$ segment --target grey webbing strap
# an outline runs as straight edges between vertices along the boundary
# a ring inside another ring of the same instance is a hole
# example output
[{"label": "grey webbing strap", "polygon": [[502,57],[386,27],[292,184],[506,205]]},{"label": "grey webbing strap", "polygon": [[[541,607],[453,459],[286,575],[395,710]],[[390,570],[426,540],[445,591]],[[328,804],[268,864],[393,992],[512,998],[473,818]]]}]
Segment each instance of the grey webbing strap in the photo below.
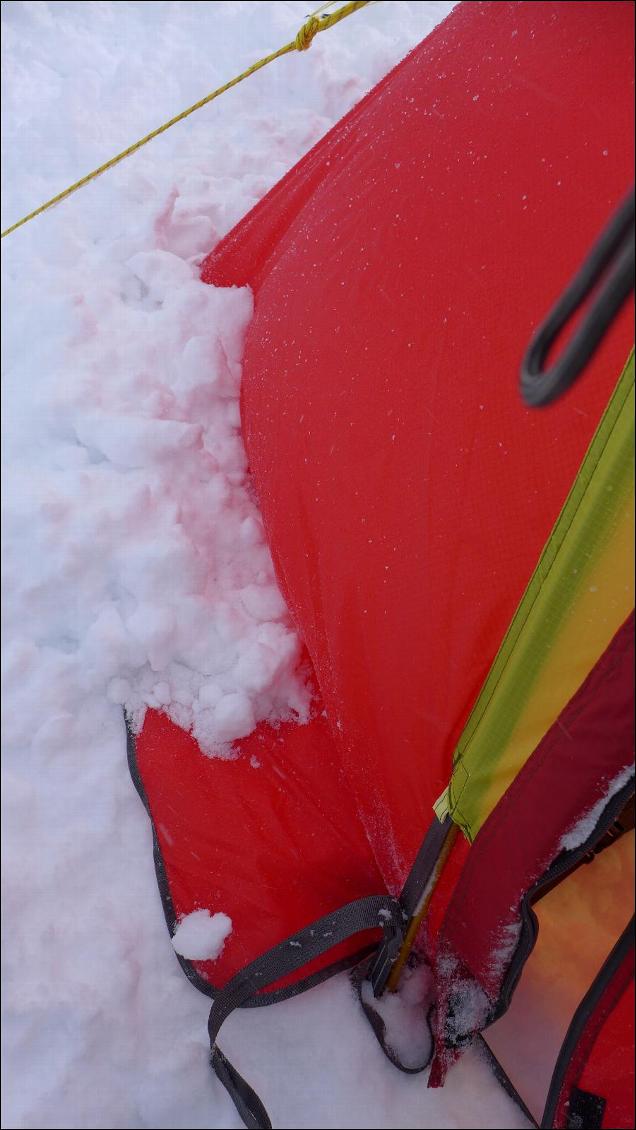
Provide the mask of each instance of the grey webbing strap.
[{"label": "grey webbing strap", "polygon": [[[271,1130],[271,1123],[264,1107],[257,1095],[218,1048],[216,1041],[220,1028],[231,1012],[270,984],[297,971],[341,942],[370,929],[383,929],[383,947],[394,961],[403,943],[405,917],[399,900],[387,894],[359,899],[318,920],[266,952],[235,975],[215,997],[208,1020],[212,1067],[230,1095],[248,1130]],[[298,993],[309,987],[308,983],[300,981],[293,989]]]},{"label": "grey webbing strap", "polygon": [[[633,189],[605,228],[577,273],[534,335],[522,363],[520,381],[522,398],[529,407],[542,407],[557,399],[569,388],[585,369],[634,288],[634,232],[635,200]],[[559,356],[545,368],[549,355],[559,336],[589,300],[588,305]]]}]

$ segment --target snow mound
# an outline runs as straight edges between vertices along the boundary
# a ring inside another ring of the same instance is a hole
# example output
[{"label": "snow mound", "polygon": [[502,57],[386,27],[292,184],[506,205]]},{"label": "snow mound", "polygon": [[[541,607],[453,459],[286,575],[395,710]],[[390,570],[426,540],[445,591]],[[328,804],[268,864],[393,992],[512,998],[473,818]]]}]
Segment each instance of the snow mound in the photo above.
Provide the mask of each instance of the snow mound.
[{"label": "snow mound", "polygon": [[211,913],[206,909],[199,909],[185,916],[181,919],[172,938],[172,943],[176,953],[190,960],[215,960],[219,957],[232,930],[232,921],[229,916],[222,912]]},{"label": "snow mound", "polygon": [[409,1069],[415,1069],[428,1062],[432,1049],[432,1038],[428,1015],[431,1005],[432,974],[429,966],[423,964],[414,968],[404,968],[397,992],[387,992],[379,999],[374,998],[370,981],[363,981],[361,988],[362,1000],[378,1014],[385,1025],[384,1038],[386,1044],[395,1054],[400,1063]]},{"label": "snow mound", "polygon": [[[56,364],[25,351],[9,369],[12,381],[32,384],[36,408],[27,466],[22,447],[21,489],[9,496],[4,514],[10,550],[7,566],[11,588],[23,591],[33,637],[46,625],[46,645],[61,654],[73,654],[88,686],[125,707],[138,727],[148,706],[165,710],[176,723],[193,733],[205,753],[227,756],[232,742],[250,733],[261,719],[308,718],[310,695],[299,661],[300,646],[277,586],[260,516],[250,491],[245,454],[240,434],[239,395],[243,338],[253,308],[248,288],[217,289],[200,283],[192,265],[172,252],[156,248],[129,254],[129,245],[104,249],[98,273],[79,280],[58,311],[64,330]],[[21,533],[28,524],[33,550],[25,561]],[[43,446],[35,467],[32,450],[38,439]]]}]

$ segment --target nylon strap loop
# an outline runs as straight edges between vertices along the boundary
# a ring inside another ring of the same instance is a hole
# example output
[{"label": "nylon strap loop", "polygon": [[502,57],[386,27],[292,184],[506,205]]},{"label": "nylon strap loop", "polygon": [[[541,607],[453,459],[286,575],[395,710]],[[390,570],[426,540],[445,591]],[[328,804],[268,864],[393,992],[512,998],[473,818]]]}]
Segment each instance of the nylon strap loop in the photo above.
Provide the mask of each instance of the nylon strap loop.
[{"label": "nylon strap loop", "polygon": [[[211,1064],[217,1076],[227,1090],[248,1130],[271,1130],[271,1123],[265,1108],[253,1089],[236,1070],[217,1045],[216,1041],[221,1026],[234,1009],[242,1006],[270,984],[298,970],[345,940],[370,929],[381,929],[386,947],[397,956],[404,937],[405,917],[399,900],[387,894],[359,899],[320,919],[282,942],[256,959],[235,975],[216,996],[210,1012],[208,1024],[211,1052]],[[309,978],[293,987],[298,994],[308,987]]]},{"label": "nylon strap loop", "polygon": [[[585,261],[534,336],[523,360],[520,383],[522,397],[529,407],[542,407],[558,399],[579,377],[595,353],[634,287],[634,231],[635,199],[633,189],[601,234]],[[591,295],[591,305],[561,353],[548,369],[543,369],[549,354],[559,336]]]}]

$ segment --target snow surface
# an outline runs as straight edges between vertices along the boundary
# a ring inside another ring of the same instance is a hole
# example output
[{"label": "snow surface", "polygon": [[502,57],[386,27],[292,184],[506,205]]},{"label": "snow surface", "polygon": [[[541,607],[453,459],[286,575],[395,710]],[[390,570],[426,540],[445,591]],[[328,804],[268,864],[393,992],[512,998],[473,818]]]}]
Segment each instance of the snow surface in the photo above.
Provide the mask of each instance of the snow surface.
[{"label": "snow surface", "polygon": [[432,983],[432,974],[429,966],[423,964],[413,968],[405,967],[401,975],[398,991],[394,993],[386,993],[379,999],[374,998],[370,981],[363,981],[361,988],[361,999],[373,1008],[385,1025],[384,1040],[404,1067],[413,1069],[429,1060],[432,1052],[432,1035],[428,1020]]},{"label": "snow surface", "polygon": [[232,919],[222,912],[211,913],[206,909],[199,909],[183,917],[178,924],[172,939],[172,944],[176,953],[191,960],[215,960],[220,956],[227,938],[232,930]]},{"label": "snow surface", "polygon": [[[194,732],[209,754],[229,756],[231,743],[264,717],[306,716],[310,697],[297,662],[299,646],[278,591],[246,473],[238,416],[241,345],[252,303],[248,290],[213,290],[197,281],[204,254],[341,115],[451,9],[452,3],[393,2],[373,6],[315,40],[310,52],[279,61],[3,242],[4,658],[3,878],[4,918],[3,1127],[35,1128],[238,1127],[241,1121],[208,1067],[207,1000],[189,984],[176,963],[156,890],[148,821],[127,773],[121,703],[141,717],[145,704],[158,705]],[[299,2],[9,2],[3,3],[3,227],[295,34],[311,7]],[[424,1077],[406,1078],[386,1062],[343,977],[299,999],[230,1017],[221,1045],[261,1092],[278,1127],[513,1127],[526,1125],[476,1055],[462,1061],[443,1092],[427,1092]]]}]

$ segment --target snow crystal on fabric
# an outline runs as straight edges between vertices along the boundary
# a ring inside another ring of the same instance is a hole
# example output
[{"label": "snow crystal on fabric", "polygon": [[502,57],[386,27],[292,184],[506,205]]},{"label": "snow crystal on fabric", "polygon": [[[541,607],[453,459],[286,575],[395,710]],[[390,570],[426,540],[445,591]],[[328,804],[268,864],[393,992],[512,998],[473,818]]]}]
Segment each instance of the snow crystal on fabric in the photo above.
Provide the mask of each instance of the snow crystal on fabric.
[{"label": "snow crystal on fabric", "polygon": [[561,839],[559,845],[559,849],[571,851],[583,844],[593,834],[605,808],[612,797],[623,788],[634,775],[634,765],[628,765],[612,780],[608,783],[602,796],[568,831]]}]

